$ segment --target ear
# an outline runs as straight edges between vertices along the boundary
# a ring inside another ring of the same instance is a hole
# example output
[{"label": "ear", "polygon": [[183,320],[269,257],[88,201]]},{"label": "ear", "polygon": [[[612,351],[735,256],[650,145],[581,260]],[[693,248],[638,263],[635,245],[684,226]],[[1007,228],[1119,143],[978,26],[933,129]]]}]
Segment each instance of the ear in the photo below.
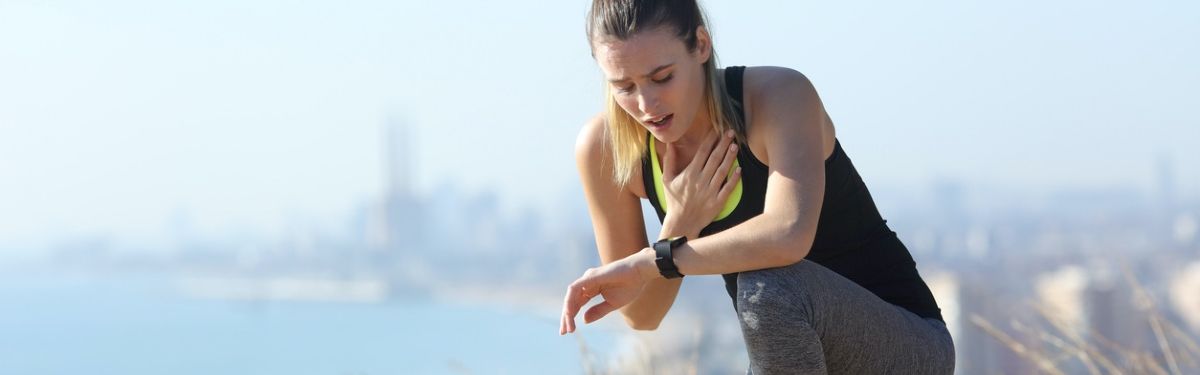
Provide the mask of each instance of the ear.
[{"label": "ear", "polygon": [[712,45],[711,38],[705,26],[698,26],[696,32],[696,47],[694,54],[700,64],[708,62],[712,54]]}]

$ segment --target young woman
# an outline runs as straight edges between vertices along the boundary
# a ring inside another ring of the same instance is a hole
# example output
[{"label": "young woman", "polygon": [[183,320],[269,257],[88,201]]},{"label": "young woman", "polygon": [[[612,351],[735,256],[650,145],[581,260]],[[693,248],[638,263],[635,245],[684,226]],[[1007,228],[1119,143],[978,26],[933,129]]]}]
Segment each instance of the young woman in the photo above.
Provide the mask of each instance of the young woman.
[{"label": "young woman", "polygon": [[[618,309],[632,329],[654,330],[672,305],[684,275],[723,274],[739,318],[754,374],[834,373],[871,374],[952,374],[955,350],[936,303],[908,251],[882,219],[863,182],[835,136],[835,129],[809,79],[794,70],[776,67],[718,68],[703,14],[695,0],[594,0],[586,28],[594,57],[608,82],[606,111],[584,125],[577,141],[576,156],[603,266],[589,269],[567,289],[559,334],[576,331],[575,316],[596,295],[604,299],[584,312],[584,322],[592,322]],[[648,243],[638,199],[649,199],[664,226],[653,247]]]}]

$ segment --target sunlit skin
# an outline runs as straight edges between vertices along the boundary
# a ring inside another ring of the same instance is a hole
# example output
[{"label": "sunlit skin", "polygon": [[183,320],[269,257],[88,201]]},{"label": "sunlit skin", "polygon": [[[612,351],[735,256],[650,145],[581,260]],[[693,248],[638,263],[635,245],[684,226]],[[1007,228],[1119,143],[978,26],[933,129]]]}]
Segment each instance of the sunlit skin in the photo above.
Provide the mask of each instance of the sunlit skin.
[{"label": "sunlit skin", "polygon": [[[670,143],[688,155],[694,152],[701,142],[713,130],[702,104],[702,94],[705,84],[703,65],[711,55],[706,31],[699,34],[696,50],[690,52],[670,28],[661,27],[638,33],[623,41],[605,37],[597,38],[593,48],[597,63],[606,76],[610,91],[617,102],[630,116],[642,123],[660,144]],[[672,125],[662,132],[646,124],[649,119],[673,114]]]},{"label": "sunlit skin", "polygon": [[[705,81],[703,64],[711,57],[711,42],[703,26],[697,30],[697,48],[690,51],[669,27],[644,30],[625,40],[597,37],[591,48],[618,105],[653,136],[663,164],[665,192],[669,208],[659,237],[688,236],[689,242],[673,251],[676,265],[684,275],[719,274],[783,266],[802,260],[812,245],[824,190],[824,160],[833,150],[834,130],[812,85],[802,74],[786,68],[766,67],[747,68],[744,80],[748,148],[769,167],[763,213],[720,233],[697,238],[702,228],[717,214],[739,176],[725,177],[737,152],[731,135],[714,132],[702,103]],[[612,179],[611,158],[603,135],[604,119],[598,116],[583,127],[576,145],[576,156],[603,266],[589,269],[567,288],[560,325],[560,335],[576,331],[575,317],[590,300],[601,295],[604,300],[583,312],[584,322],[591,323],[619,309],[630,327],[642,330],[655,329],[672,305],[682,279],[667,280],[659,274],[645,231],[639,199],[646,198],[639,171],[627,186],[617,186]],[[673,115],[666,128],[657,127],[650,121]]]}]

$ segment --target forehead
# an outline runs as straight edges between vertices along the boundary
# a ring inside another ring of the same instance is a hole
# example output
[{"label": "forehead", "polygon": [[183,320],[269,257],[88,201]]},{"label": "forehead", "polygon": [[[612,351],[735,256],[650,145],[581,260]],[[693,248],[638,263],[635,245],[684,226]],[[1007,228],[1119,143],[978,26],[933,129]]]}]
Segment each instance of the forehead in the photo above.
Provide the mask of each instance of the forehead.
[{"label": "forehead", "polygon": [[676,61],[687,53],[682,41],[672,33],[669,28],[657,28],[636,33],[625,40],[608,37],[597,38],[593,46],[596,61],[609,79],[618,79],[639,77],[649,73],[657,67]]}]

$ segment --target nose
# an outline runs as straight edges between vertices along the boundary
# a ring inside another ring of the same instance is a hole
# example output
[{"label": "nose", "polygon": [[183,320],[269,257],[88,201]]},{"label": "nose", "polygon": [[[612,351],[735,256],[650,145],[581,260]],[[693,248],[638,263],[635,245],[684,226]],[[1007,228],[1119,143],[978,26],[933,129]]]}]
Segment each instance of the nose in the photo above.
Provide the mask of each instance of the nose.
[{"label": "nose", "polygon": [[659,106],[659,96],[656,88],[646,87],[639,87],[638,94],[638,101],[639,109],[643,114],[648,113],[658,113],[653,111]]}]

